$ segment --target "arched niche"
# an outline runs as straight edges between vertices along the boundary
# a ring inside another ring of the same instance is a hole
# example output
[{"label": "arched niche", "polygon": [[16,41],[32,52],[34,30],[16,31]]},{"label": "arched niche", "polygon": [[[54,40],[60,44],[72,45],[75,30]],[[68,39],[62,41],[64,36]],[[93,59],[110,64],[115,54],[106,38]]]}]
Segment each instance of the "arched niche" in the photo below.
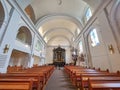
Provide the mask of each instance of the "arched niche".
[{"label": "arched niche", "polygon": [[28,45],[31,45],[32,43],[32,37],[31,33],[27,27],[23,26],[19,28],[17,36],[17,40],[22,41],[20,42],[24,43]]},{"label": "arched niche", "polygon": [[14,49],[12,52],[9,62],[9,66],[20,66],[27,67],[27,66],[29,62],[30,58],[28,53],[25,53]]},{"label": "arched niche", "polygon": [[28,5],[25,9],[25,11],[32,21],[34,24],[35,22],[35,15],[32,7],[30,6],[32,5]]},{"label": "arched niche", "polygon": [[5,17],[5,13],[1,2],[0,3],[0,29],[2,25]]}]

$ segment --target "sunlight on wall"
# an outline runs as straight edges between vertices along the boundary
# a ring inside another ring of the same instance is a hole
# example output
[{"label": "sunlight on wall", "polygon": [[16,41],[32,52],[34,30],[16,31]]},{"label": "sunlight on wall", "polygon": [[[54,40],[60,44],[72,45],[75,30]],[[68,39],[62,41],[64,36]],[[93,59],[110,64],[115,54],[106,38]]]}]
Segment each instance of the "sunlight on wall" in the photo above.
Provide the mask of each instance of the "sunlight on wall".
[{"label": "sunlight on wall", "polygon": [[41,36],[43,36],[43,30],[41,26],[38,30]]},{"label": "sunlight on wall", "polygon": [[91,40],[91,44],[93,47],[99,44],[100,43],[98,37],[96,29],[93,29],[90,33]]},{"label": "sunlight on wall", "polygon": [[48,40],[46,36],[44,39],[47,44],[47,42]]}]

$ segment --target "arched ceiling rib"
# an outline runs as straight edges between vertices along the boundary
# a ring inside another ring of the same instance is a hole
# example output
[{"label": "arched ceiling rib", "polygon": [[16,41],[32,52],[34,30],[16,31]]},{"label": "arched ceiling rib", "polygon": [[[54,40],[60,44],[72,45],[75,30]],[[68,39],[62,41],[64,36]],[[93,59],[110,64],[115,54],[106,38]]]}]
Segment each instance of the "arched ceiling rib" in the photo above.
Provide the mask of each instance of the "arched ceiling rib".
[{"label": "arched ceiling rib", "polygon": [[67,37],[62,35],[58,35],[60,36],[57,35],[55,36],[54,36],[49,39],[47,44],[49,45],[58,46],[58,45],[63,46],[70,46],[71,44],[71,43]]},{"label": "arched ceiling rib", "polygon": [[[43,36],[43,38],[48,39],[48,43],[49,45],[52,39],[52,43],[50,44],[57,43],[57,41],[61,40],[61,43],[67,42],[70,42],[72,37],[73,38],[76,34],[75,33],[78,28],[79,28],[80,32],[81,31],[83,27],[83,22],[82,24],[83,18],[83,17],[85,14],[86,9],[90,6],[90,7],[92,10],[93,13],[101,4],[103,0],[16,0],[22,8],[24,10],[26,4],[26,8],[29,4],[31,6],[34,12],[36,23],[35,25],[37,30],[40,31],[41,36]],[[63,42],[62,41],[63,39]],[[58,43],[59,45],[59,42]]]},{"label": "arched ceiling rib", "polygon": [[74,37],[74,33],[72,33],[69,29],[61,27],[56,27],[58,28],[53,28],[44,33],[44,34],[43,38],[48,35],[52,33],[53,32],[59,33],[57,32],[60,31],[58,32],[63,31],[64,34],[66,31],[67,35],[69,32],[71,36]]},{"label": "arched ceiling rib", "polygon": [[82,17],[83,12],[82,14],[81,10],[82,11],[87,7],[88,7],[86,3],[87,2],[85,2],[82,0],[61,0],[62,2],[60,6],[59,3],[60,0],[32,0],[31,6],[33,7],[35,15],[36,15],[36,20],[37,20],[46,15],[53,14],[63,14],[70,15],[74,17]]},{"label": "arched ceiling rib", "polygon": [[[40,30],[39,30],[44,39],[45,39],[45,40],[47,44],[48,39],[50,39],[55,36],[58,35],[59,36],[63,36],[68,38],[66,39],[70,41],[73,36],[74,38],[75,32],[78,27],[75,23],[67,19],[61,18],[61,16],[59,16],[60,18],[57,17],[57,19],[51,19],[44,23],[43,24],[42,26],[41,24]],[[46,39],[47,37],[47,41]],[[64,40],[63,38],[62,40]]]},{"label": "arched ceiling rib", "polygon": [[47,15],[38,20],[36,24],[36,28],[39,29],[39,27],[48,22],[54,20],[63,20],[68,21],[75,24],[81,29],[83,28],[83,24],[82,26],[80,19],[79,21],[76,17],[69,16],[71,15],[61,14],[51,14]]}]

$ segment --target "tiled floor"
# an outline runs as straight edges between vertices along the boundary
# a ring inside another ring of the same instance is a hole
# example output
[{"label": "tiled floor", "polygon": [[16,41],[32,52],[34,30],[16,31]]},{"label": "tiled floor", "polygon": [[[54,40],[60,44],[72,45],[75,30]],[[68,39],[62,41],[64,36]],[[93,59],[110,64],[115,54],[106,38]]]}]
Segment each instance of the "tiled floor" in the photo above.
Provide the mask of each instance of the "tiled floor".
[{"label": "tiled floor", "polygon": [[74,87],[70,81],[70,80],[66,74],[63,68],[59,70],[58,67],[53,73],[52,75],[49,79],[44,89],[45,90],[76,90],[78,89]]}]

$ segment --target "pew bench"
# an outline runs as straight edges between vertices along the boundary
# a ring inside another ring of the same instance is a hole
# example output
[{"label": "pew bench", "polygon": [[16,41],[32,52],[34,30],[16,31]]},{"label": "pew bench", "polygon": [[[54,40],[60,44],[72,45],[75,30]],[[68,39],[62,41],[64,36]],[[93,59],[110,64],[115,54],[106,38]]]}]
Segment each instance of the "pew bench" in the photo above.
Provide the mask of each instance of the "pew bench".
[{"label": "pew bench", "polygon": [[93,80],[107,80],[105,81],[111,80],[116,81],[116,80],[120,81],[120,76],[116,74],[106,74],[103,73],[99,74],[81,74],[81,76],[79,80],[80,81],[76,81],[79,82],[79,87],[83,90],[85,89],[83,88],[88,88],[88,78],[89,78]]},{"label": "pew bench", "polygon": [[25,73],[18,73],[20,74],[16,73],[18,74],[12,73],[9,73],[5,74],[0,74],[0,79],[3,79],[1,78],[6,79],[28,79],[33,78],[34,79],[32,87],[37,89],[38,90],[42,90],[42,89],[44,85],[44,80],[43,75],[32,73],[27,73],[29,74]]},{"label": "pew bench", "polygon": [[34,79],[33,78],[29,79],[15,79],[13,78],[11,79],[9,78],[10,79],[6,78],[1,79],[0,77],[0,90],[32,90],[32,87]]},{"label": "pew bench", "polygon": [[107,80],[91,80],[89,77],[88,81],[89,85],[89,90],[120,90],[120,80],[112,80],[114,79],[110,80],[109,79]]},{"label": "pew bench", "polygon": [[103,72],[95,71],[89,71],[91,72],[87,71],[83,71],[85,72],[77,72],[71,77],[72,81],[75,86],[79,86],[76,84],[79,83],[81,80],[81,75],[84,74],[97,74],[95,75],[104,74],[109,74],[107,72]]}]

